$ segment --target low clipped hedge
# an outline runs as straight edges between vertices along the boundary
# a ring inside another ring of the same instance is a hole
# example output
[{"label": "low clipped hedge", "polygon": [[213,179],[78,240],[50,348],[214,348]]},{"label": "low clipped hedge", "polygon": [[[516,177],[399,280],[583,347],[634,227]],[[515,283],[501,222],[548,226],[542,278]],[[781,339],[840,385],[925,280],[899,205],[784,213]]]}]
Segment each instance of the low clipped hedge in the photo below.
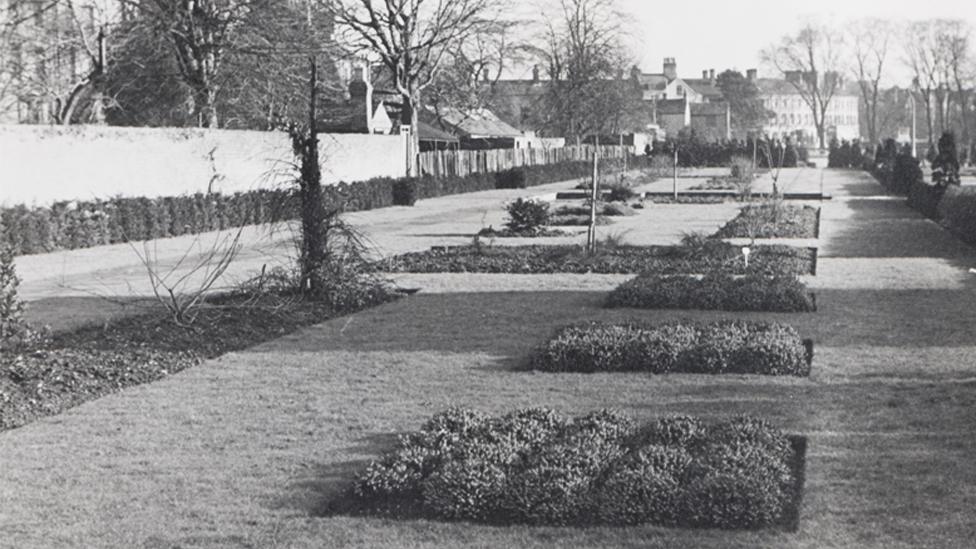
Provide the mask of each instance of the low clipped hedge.
[{"label": "low clipped hedge", "polygon": [[417,516],[447,520],[466,520],[492,524],[569,525],[619,525],[648,524],[706,528],[751,529],[784,525],[795,512],[802,481],[802,452],[791,439],[767,422],[743,416],[724,423],[706,424],[694,417],[667,417],[641,426],[628,416],[606,410],[569,418],[545,408],[523,409],[501,416],[489,416],[468,409],[454,408],[434,416],[418,431],[402,437],[395,449],[369,465],[358,477],[350,494],[362,512]]},{"label": "low clipped hedge", "polygon": [[938,206],[938,215],[941,223],[961,239],[971,244],[976,244],[976,188],[972,187],[948,186]]},{"label": "low clipped hedge", "polygon": [[[20,205],[0,208],[0,222],[6,228],[1,238],[11,245],[16,255],[30,254],[171,237],[299,218],[300,200],[296,190],[287,188],[241,192],[231,194],[205,193],[157,198],[131,197],[58,202],[48,207]],[[473,174],[464,177],[378,178],[357,182],[323,186],[323,208],[341,208],[345,211],[362,211],[398,205],[414,205],[415,200],[508,187],[514,180],[525,186],[541,185],[585,176],[593,169],[588,161],[572,161],[555,164],[528,166],[497,173]],[[621,163],[608,162],[610,170]]]},{"label": "low clipped hedge", "polygon": [[713,236],[717,238],[814,238],[818,237],[819,208],[811,206],[797,206],[786,204],[756,204],[743,207],[738,215],[718,230]]},{"label": "low clipped hedge", "polygon": [[796,276],[788,275],[769,276],[750,274],[739,278],[725,273],[709,273],[702,277],[680,275],[676,276],[642,275],[620,285],[609,294],[605,303],[608,308],[627,307],[649,309],[691,309],[737,311],[789,312],[811,312],[816,310],[814,296]]},{"label": "low clipped hedge", "polygon": [[758,245],[753,247],[748,270],[744,264],[740,248],[721,241],[706,241],[702,246],[621,246],[599,247],[596,254],[588,255],[583,247],[575,245],[487,246],[483,245],[436,247],[428,251],[407,253],[392,257],[380,263],[379,268],[387,272],[415,272],[420,273],[461,272],[529,274],[549,273],[662,274],[698,274],[719,270],[733,274],[815,274],[816,249],[774,245]]},{"label": "low clipped hedge", "polygon": [[533,369],[552,372],[609,372],[636,371],[652,373],[749,374],[806,376],[810,373],[807,346],[792,327],[773,322],[726,320],[706,323],[686,321],[678,321],[655,325],[638,322],[618,323],[591,322],[563,327],[534,354],[530,364]]}]

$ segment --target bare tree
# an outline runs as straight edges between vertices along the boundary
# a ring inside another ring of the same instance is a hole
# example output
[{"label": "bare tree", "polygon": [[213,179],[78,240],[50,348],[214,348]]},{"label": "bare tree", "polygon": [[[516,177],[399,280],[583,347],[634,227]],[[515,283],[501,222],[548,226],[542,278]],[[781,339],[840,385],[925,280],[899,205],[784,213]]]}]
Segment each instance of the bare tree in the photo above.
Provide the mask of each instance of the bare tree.
[{"label": "bare tree", "polygon": [[944,75],[945,87],[950,90],[945,99],[945,117],[947,127],[951,127],[952,109],[950,102],[954,98],[960,115],[959,120],[961,131],[962,140],[966,145],[967,151],[971,149],[972,141],[972,136],[970,132],[970,122],[969,107],[971,103],[971,90],[974,78],[973,58],[970,53],[972,29],[966,22],[960,20],[947,20],[940,25],[938,37],[939,50],[944,58]]},{"label": "bare tree", "polygon": [[251,9],[253,0],[126,0],[161,33],[167,37],[176,60],[181,78],[192,91],[192,108],[199,127],[218,128],[217,95],[220,88],[219,79],[223,58],[237,37],[237,32]]},{"label": "bare tree", "polygon": [[432,84],[451,53],[459,51],[459,46],[470,38],[488,30],[497,22],[504,3],[491,0],[386,0],[382,2],[371,0],[338,0],[335,8],[336,22],[345,32],[345,38],[355,51],[377,56],[391,75],[392,82],[402,99],[401,123],[411,128],[411,145],[408,157],[408,175],[417,175],[416,155],[419,150],[418,111],[423,107],[422,96],[425,89]]},{"label": "bare tree", "polygon": [[112,23],[113,13],[100,1],[50,0],[36,3],[10,2],[0,10],[0,87],[0,108],[14,108],[19,101],[30,103],[27,121],[69,124],[78,120],[77,114],[83,102],[90,100],[87,110],[88,121],[101,122],[103,118],[102,84],[107,62],[106,26]]},{"label": "bare tree", "polygon": [[584,136],[603,133],[615,133],[634,125],[628,115],[642,113],[638,83],[623,75],[632,64],[621,41],[627,33],[623,23],[627,18],[618,8],[615,0],[560,0],[558,9],[545,18],[545,27],[537,53],[547,67],[549,79],[544,112],[539,124],[551,133],[580,141]]},{"label": "bare tree", "polygon": [[780,44],[773,46],[762,52],[762,58],[784,74],[810,109],[818,136],[819,145],[821,149],[825,148],[827,113],[832,99],[841,88],[842,82],[840,74],[842,37],[827,26],[809,22],[795,35],[784,36]]},{"label": "bare tree", "polygon": [[925,107],[928,142],[931,148],[935,131],[933,120],[932,105],[935,92],[939,85],[939,81],[941,62],[937,46],[937,35],[934,21],[919,21],[911,24],[908,28],[907,38],[904,43],[907,62],[913,73],[913,92],[920,96]]},{"label": "bare tree", "polygon": [[877,143],[879,138],[879,104],[881,100],[881,86],[887,67],[890,45],[896,30],[890,21],[874,18],[853,21],[847,28],[847,43],[850,44],[853,61],[852,71],[857,80],[862,96],[868,133],[869,143]]}]

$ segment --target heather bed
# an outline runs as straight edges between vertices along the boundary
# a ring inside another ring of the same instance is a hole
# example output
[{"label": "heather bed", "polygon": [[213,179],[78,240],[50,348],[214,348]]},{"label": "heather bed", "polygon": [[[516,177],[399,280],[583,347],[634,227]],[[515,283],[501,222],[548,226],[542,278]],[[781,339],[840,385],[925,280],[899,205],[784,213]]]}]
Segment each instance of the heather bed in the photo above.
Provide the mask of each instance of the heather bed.
[{"label": "heather bed", "polygon": [[403,436],[396,448],[370,464],[359,476],[344,501],[334,503],[334,511],[481,522],[491,524],[566,525],[582,526],[651,524],[703,528],[750,529],[789,525],[795,515],[802,486],[802,446],[765,421],[741,416],[722,423],[706,424],[696,417],[672,416],[640,425],[630,417],[607,409],[571,418],[545,408],[528,408],[493,417],[469,409],[453,408],[429,418],[419,431]]},{"label": "heather bed", "polygon": [[764,275],[750,274],[739,277],[720,272],[713,272],[700,277],[684,275],[663,276],[659,275],[641,275],[618,286],[607,297],[606,306],[610,308],[625,307],[648,309],[691,309],[737,311],[784,312],[812,312],[816,310],[815,297],[798,278],[791,275]]},{"label": "heather bed", "polygon": [[610,372],[637,371],[658,374],[675,373],[784,375],[809,376],[812,357],[812,344],[804,341],[792,327],[778,323],[762,321],[729,321],[701,322],[680,320],[656,325],[636,320],[621,323],[588,322],[562,327],[531,356],[530,368],[551,372]]},{"label": "heather bed", "polygon": [[713,236],[717,238],[817,238],[819,234],[819,208],[806,205],[800,206],[778,203],[764,203],[745,206],[737,216],[717,231]]},{"label": "heather bed", "polygon": [[438,272],[471,272],[525,274],[551,273],[656,274],[693,274],[721,270],[733,274],[760,273],[815,274],[816,249],[761,244],[752,248],[748,270],[744,263],[740,248],[724,242],[713,241],[700,246],[603,246],[594,255],[588,255],[582,247],[575,245],[490,246],[477,245],[467,246],[435,247],[428,251],[401,254],[380,262],[377,268],[387,272],[433,273]]}]

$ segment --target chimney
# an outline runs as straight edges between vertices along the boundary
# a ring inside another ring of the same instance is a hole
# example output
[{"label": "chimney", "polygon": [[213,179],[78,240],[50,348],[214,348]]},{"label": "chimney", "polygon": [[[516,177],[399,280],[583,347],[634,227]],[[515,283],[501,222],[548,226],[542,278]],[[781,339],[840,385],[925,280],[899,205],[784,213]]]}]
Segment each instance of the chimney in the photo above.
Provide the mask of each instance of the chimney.
[{"label": "chimney", "polygon": [[623,80],[624,78],[624,70],[623,68],[619,68],[617,71],[617,80]]},{"label": "chimney", "polygon": [[708,79],[712,81],[714,83],[716,77],[715,76],[715,69],[710,69]]},{"label": "chimney", "polygon": [[676,63],[675,58],[664,58],[663,67],[663,73],[667,80],[671,81],[677,78],[677,67]]},{"label": "chimney", "polygon": [[631,67],[630,75],[633,80],[639,80],[641,73],[640,69],[637,65],[635,65]]},{"label": "chimney", "polygon": [[748,69],[747,72],[747,79],[750,81],[755,81],[757,78],[757,69],[752,68],[754,69]]},{"label": "chimney", "polygon": [[708,74],[708,70],[703,70],[702,73],[702,79],[706,80],[709,78]]},{"label": "chimney", "polygon": [[534,83],[539,81],[540,77],[540,68],[538,64],[534,65],[533,64],[532,73],[532,82]]},{"label": "chimney", "polygon": [[364,65],[356,66],[353,70],[353,77],[350,82],[348,87],[351,102],[361,102],[365,109],[367,131],[371,134],[373,130],[372,111],[372,87],[370,81],[368,64],[364,62]]},{"label": "chimney", "polygon": [[490,78],[488,66],[483,69],[483,80],[486,82],[490,81]]}]

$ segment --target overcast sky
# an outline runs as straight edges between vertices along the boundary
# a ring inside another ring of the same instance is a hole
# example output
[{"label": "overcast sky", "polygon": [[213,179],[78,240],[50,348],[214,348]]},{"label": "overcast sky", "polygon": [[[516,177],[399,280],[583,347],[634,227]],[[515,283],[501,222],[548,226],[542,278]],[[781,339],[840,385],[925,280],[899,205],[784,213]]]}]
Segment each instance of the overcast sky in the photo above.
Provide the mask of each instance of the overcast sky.
[{"label": "overcast sky", "polygon": [[[759,51],[778,41],[781,36],[799,28],[801,18],[812,17],[839,25],[853,19],[878,16],[903,21],[938,17],[965,19],[976,26],[976,1],[948,0],[823,0],[805,1],[769,0],[672,0],[660,2],[647,0],[619,0],[621,7],[634,15],[635,54],[646,72],[660,72],[663,57],[676,57],[680,76],[699,77],[703,69],[715,68],[718,73],[727,68],[736,68],[743,72],[749,68],[758,67],[761,74],[771,72],[759,64]],[[900,64],[901,56],[900,50],[894,61]]]},{"label": "overcast sky", "polygon": [[[633,54],[644,72],[660,72],[663,57],[676,57],[679,75],[688,78],[701,77],[701,70],[714,68],[718,72],[733,67],[744,73],[748,68],[760,68],[760,75],[774,76],[769,68],[759,65],[759,51],[776,42],[785,34],[797,31],[803,18],[811,17],[837,25],[862,17],[882,17],[902,22],[912,20],[940,17],[966,19],[976,28],[976,0],[787,0],[617,0],[619,5],[628,15],[624,20],[631,26]],[[901,65],[902,55],[900,45],[895,44],[892,59],[892,85],[909,77]],[[554,0],[531,0],[520,6],[538,17],[541,7]]]}]

